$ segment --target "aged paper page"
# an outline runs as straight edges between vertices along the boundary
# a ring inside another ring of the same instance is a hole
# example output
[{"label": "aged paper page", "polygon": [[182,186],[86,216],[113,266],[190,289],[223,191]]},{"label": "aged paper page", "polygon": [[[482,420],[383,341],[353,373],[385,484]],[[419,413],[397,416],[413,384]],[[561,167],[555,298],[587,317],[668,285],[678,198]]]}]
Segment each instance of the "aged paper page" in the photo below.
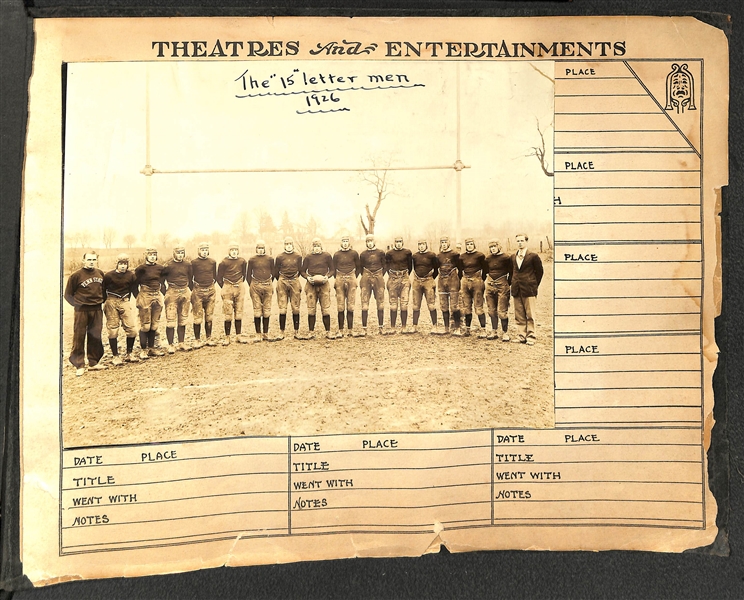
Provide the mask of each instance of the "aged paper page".
[{"label": "aged paper page", "polygon": [[245,18],[37,20],[25,169],[22,269],[22,558],[26,574],[37,586],[72,579],[165,573],[203,568],[365,556],[414,556],[440,549],[648,550],[673,553],[709,544],[716,538],[716,503],[708,487],[706,453],[713,421],[712,375],[718,358],[712,327],[720,302],[718,203],[727,175],[728,47],[723,33],[692,18],[377,19]]}]

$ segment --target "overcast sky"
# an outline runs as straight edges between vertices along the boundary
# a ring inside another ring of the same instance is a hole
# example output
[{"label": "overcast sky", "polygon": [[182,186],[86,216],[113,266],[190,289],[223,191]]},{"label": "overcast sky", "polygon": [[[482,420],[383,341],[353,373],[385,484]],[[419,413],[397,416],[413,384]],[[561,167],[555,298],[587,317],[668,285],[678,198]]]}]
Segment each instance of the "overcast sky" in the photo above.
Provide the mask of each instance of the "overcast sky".
[{"label": "overcast sky", "polygon": [[[119,240],[128,233],[144,243],[146,178],[141,172],[146,162],[146,86],[149,79],[151,165],[157,170],[294,169],[362,169],[389,162],[392,167],[428,167],[452,165],[457,158],[457,67],[455,62],[270,61],[262,62],[75,63],[68,66],[65,165],[65,232],[88,229],[96,241],[105,227],[116,227]],[[480,227],[485,222],[533,223],[538,230],[551,228],[553,179],[543,175],[536,158],[524,156],[539,142],[536,119],[547,132],[548,152],[552,154],[553,63],[461,62],[460,67],[461,159],[469,168],[462,172],[463,228]],[[248,210],[255,230],[260,210],[268,211],[278,226],[285,210],[295,222],[314,217],[326,237],[345,227],[357,235],[359,214],[376,198],[374,187],[355,172],[326,172],[156,174],[152,178],[153,232],[168,231],[174,240],[217,231],[231,232],[240,213]],[[391,194],[379,210],[377,235],[386,236],[405,231],[421,231],[431,222],[455,224],[456,175],[454,169],[390,171]],[[258,82],[269,81],[269,86],[253,92],[284,91],[279,78],[294,74],[297,90],[349,87],[349,83],[304,86],[302,76],[356,77],[352,85],[424,85],[418,87],[359,91],[335,91],[337,101],[311,107],[350,110],[328,114],[296,114],[309,108],[306,94],[241,98],[245,71]],[[369,75],[393,75],[393,83],[373,84]]]}]

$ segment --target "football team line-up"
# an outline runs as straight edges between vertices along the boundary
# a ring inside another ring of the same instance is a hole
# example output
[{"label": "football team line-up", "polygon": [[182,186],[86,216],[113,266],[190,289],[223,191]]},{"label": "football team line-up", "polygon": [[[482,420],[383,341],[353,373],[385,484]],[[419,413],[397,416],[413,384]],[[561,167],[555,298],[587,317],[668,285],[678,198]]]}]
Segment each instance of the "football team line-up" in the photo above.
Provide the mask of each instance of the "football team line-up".
[{"label": "football team line-up", "polygon": [[[477,250],[474,238],[466,238],[464,253],[451,248],[449,237],[441,237],[439,253],[430,251],[426,240],[419,240],[416,253],[404,247],[403,237],[396,237],[393,247],[386,252],[377,248],[373,234],[365,236],[366,249],[360,253],[351,248],[350,236],[343,236],[334,255],[324,251],[320,238],[313,239],[311,253],[304,257],[295,250],[292,238],[284,238],[284,251],[275,258],[266,254],[265,242],[257,241],[255,255],[247,261],[239,255],[239,244],[231,243],[228,255],[218,264],[209,255],[209,243],[198,244],[198,257],[188,262],[184,246],[177,246],[167,264],[159,264],[157,249],[147,248],[144,262],[131,272],[127,254],[118,255],[116,268],[104,274],[97,266],[97,253],[85,252],[82,268],[71,274],[63,296],[74,307],[73,344],[69,359],[80,376],[88,370],[103,370],[103,314],[115,366],[166,354],[156,346],[156,336],[163,307],[165,311],[168,354],[217,344],[211,328],[218,286],[225,318],[222,345],[229,345],[234,321],[236,342],[284,340],[289,310],[296,339],[314,339],[318,302],[327,339],[338,339],[347,336],[366,337],[370,298],[375,297],[379,334],[395,334],[399,308],[402,333],[415,334],[424,297],[433,323],[432,335],[470,336],[474,311],[479,323],[479,338],[508,340],[508,309],[512,298],[518,335],[514,341],[532,346],[535,342],[535,300],[544,271],[539,255],[528,250],[528,235],[518,234],[515,238],[518,250],[513,256],[504,252],[498,240],[489,241],[488,256]],[[241,333],[246,286],[253,305],[255,336],[250,338]],[[268,338],[272,301],[275,292],[279,308],[279,336]],[[303,290],[307,301],[308,335],[300,334],[300,307]],[[338,332],[331,331],[331,278],[336,291]],[[194,345],[189,347],[184,341],[189,311],[193,312]],[[361,328],[353,329],[357,287],[361,293]],[[120,325],[126,333],[126,350],[122,359],[117,343]],[[383,327],[385,287],[388,293],[390,318],[388,327]],[[408,326],[408,300],[412,300],[412,326]],[[437,294],[443,323],[439,327],[436,305]],[[139,357],[133,349],[138,335],[140,346]],[[139,327],[136,321],[132,298],[136,299]],[[485,302],[490,320],[490,330],[486,325]]]}]

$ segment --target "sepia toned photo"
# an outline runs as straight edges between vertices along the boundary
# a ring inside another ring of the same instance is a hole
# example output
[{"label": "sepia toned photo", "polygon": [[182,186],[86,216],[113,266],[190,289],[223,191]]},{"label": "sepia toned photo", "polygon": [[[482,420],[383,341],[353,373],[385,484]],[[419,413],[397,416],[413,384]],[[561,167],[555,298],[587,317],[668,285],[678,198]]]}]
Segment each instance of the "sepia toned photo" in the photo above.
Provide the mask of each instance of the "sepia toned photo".
[{"label": "sepia toned photo", "polygon": [[718,505],[708,482],[716,353],[714,320],[720,306],[720,188],[726,185],[727,41],[722,32],[693,18],[89,19],[37,21],[24,178],[21,284],[21,355],[23,566],[29,580],[42,585],[68,579],[148,575],[206,568],[359,557],[419,556],[429,552],[513,549],[686,551],[719,540]]},{"label": "sepia toned photo", "polygon": [[244,62],[168,62],[71,63],[66,65],[64,129],[62,420],[64,447],[263,435],[469,430],[490,427],[546,428],[554,425],[553,324],[553,63],[269,61]]}]

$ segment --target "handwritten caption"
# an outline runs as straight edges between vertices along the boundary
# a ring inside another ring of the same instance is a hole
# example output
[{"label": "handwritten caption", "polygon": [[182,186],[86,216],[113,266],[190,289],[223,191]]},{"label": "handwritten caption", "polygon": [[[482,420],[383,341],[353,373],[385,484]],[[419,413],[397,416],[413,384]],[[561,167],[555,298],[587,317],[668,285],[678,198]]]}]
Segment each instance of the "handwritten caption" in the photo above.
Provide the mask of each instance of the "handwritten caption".
[{"label": "handwritten caption", "polygon": [[294,68],[284,73],[259,74],[255,70],[247,69],[234,80],[238,88],[234,97],[241,99],[268,97],[297,96],[299,104],[295,111],[298,114],[317,114],[352,111],[346,101],[349,93],[367,92],[382,90],[424,88],[425,84],[412,81],[406,73],[392,73],[341,74],[329,72],[311,71]]}]

